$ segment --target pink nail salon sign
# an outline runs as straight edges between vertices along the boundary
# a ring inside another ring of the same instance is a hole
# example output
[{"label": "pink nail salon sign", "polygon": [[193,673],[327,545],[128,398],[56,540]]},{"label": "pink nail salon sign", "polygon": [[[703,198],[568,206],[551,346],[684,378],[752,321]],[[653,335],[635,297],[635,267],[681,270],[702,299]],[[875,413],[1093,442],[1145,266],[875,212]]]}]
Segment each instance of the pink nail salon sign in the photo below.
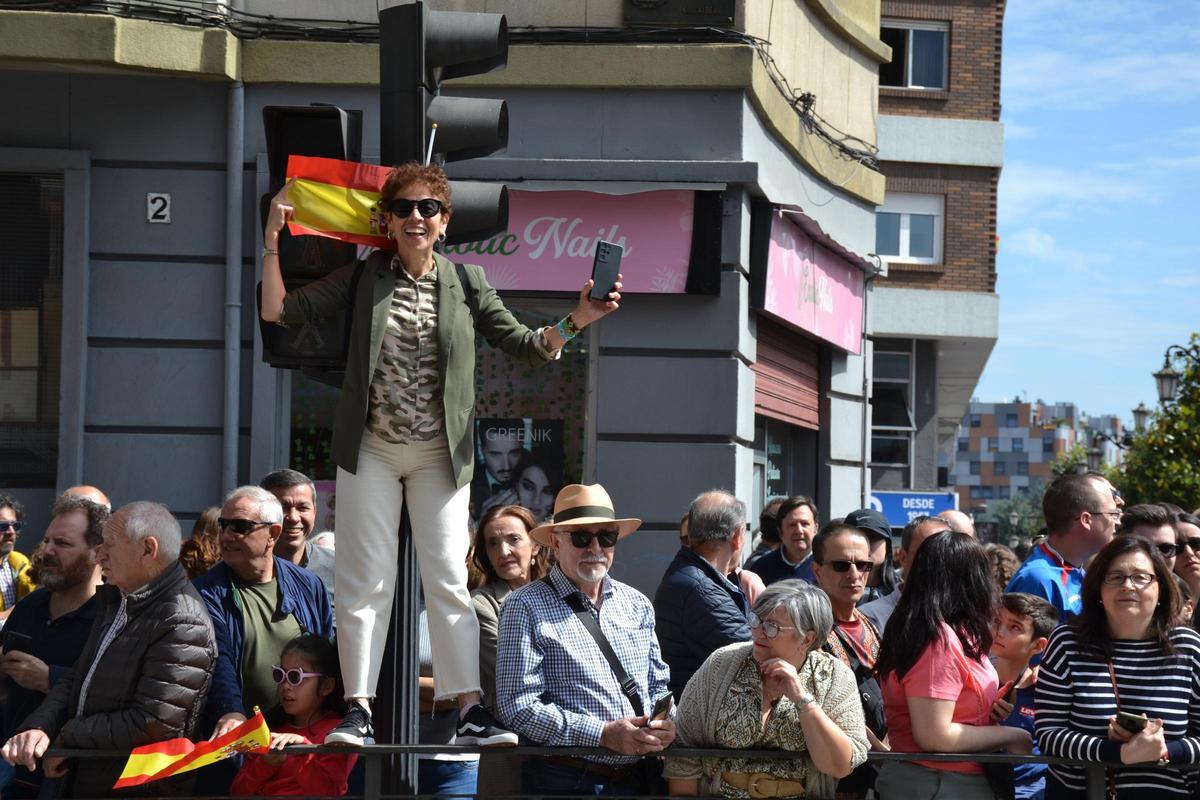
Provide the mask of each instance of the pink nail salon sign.
[{"label": "pink nail salon sign", "polygon": [[767,262],[767,272],[763,310],[848,352],[858,354],[861,348],[864,283],[864,275],[859,269],[811,237],[780,212],[775,211],[773,215]]},{"label": "pink nail salon sign", "polygon": [[625,293],[684,293],[690,259],[694,208],[694,192],[669,190],[620,195],[573,191],[544,192],[509,190],[509,231],[484,241],[445,247],[448,258],[482,266],[490,283],[498,290],[578,291],[590,277],[596,242],[602,239],[624,247],[621,269]]}]

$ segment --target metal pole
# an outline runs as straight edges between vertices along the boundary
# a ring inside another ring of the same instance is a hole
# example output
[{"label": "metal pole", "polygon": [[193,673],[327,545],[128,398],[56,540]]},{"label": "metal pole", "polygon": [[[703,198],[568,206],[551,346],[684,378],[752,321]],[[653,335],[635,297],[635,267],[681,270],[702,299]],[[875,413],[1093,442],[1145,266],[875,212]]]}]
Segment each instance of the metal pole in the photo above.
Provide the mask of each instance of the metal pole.
[{"label": "metal pole", "polygon": [[1107,768],[1100,764],[1091,764],[1085,767],[1086,783],[1086,796],[1088,800],[1107,800]]},{"label": "metal pole", "polygon": [[239,423],[241,351],[242,229],[244,122],[244,84],[236,80],[228,87],[227,100],[226,193],[224,340],[224,406],[223,411],[222,494],[238,486]]}]

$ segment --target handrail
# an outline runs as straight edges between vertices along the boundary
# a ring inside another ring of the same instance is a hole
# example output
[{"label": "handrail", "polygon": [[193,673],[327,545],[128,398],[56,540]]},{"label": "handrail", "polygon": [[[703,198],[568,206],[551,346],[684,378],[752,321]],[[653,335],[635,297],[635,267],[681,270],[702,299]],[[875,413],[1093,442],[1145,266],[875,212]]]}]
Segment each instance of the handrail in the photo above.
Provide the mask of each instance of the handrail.
[{"label": "handrail", "polygon": [[[375,744],[352,749],[314,745],[295,745],[285,748],[284,752],[296,754],[319,753],[355,754],[363,759],[365,775],[363,798],[367,800],[379,800],[385,796],[382,791],[382,759],[394,755],[478,754],[499,754],[515,756],[533,756],[612,757],[620,754],[606,748],[594,747],[550,747],[531,745],[504,748],[429,744]],[[1136,766],[1139,770],[1148,769],[1200,770],[1200,763],[1159,765],[1154,762],[1136,765],[1087,761],[1042,755],[1017,755],[1005,753],[935,753],[888,751],[869,751],[867,760],[880,763],[913,761],[1027,764],[1043,764],[1080,767],[1084,769],[1087,781],[1086,797],[1090,800],[1104,800],[1107,794],[1106,769]],[[657,755],[666,758],[710,758],[793,759],[796,753],[784,750],[764,749],[733,750],[722,748],[671,747]],[[45,755],[51,757],[94,759],[99,758],[128,758],[129,752],[51,748]]]}]

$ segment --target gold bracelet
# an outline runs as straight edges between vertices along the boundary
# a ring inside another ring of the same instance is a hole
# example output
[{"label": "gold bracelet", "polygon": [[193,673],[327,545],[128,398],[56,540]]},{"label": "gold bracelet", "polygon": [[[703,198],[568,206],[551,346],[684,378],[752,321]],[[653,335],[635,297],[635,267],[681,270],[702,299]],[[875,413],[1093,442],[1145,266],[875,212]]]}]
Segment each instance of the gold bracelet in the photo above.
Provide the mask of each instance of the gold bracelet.
[{"label": "gold bracelet", "polygon": [[280,252],[276,249],[263,248],[262,253],[262,259],[270,255],[278,256]]}]

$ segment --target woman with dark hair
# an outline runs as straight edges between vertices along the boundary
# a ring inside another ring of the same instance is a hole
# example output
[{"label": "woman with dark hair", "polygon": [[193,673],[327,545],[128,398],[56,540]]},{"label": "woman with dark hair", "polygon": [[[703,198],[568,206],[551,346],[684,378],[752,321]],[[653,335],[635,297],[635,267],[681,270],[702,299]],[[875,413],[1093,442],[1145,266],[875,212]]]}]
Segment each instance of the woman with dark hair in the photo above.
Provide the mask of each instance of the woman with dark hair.
[{"label": "woman with dark hair", "polygon": [[181,543],[179,560],[187,573],[189,579],[194,579],[205,573],[221,559],[218,537],[220,532],[218,522],[221,509],[217,506],[211,506],[201,513],[194,524],[190,537]]},{"label": "woman with dark hair", "polygon": [[[1140,536],[1117,536],[1098,553],[1088,569],[1082,588],[1082,612],[1052,633],[1042,660],[1036,689],[1036,735],[1044,755],[1131,765],[1197,763],[1200,753],[1200,633],[1174,624],[1181,602],[1170,570],[1155,546]],[[1108,771],[1109,796],[1127,800],[1135,798],[1193,797],[1195,772],[1155,768],[1120,768]],[[1051,765],[1046,788],[1047,800],[1085,798],[1086,780],[1083,768]]]},{"label": "woman with dark hair", "polygon": [[1181,512],[1175,515],[1175,521],[1177,533],[1177,556],[1174,563],[1174,572],[1188,584],[1192,598],[1200,597],[1200,518],[1186,512]]},{"label": "woman with dark hair", "polygon": [[451,186],[441,167],[408,162],[391,170],[380,192],[379,211],[395,251],[379,251],[290,292],[284,285],[278,250],[281,230],[294,216],[287,185],[273,198],[265,228],[260,313],[264,321],[301,325],[349,312],[350,326],[345,375],[333,421],[332,455],[336,464],[340,528],[352,534],[339,537],[335,578],[341,658],[349,708],[344,723],[330,733],[327,743],[359,746],[373,737],[369,700],[375,695],[387,632],[399,561],[399,526],[402,510],[409,514],[426,600],[437,700],[456,698],[462,717],[457,742],[480,745],[516,744],[516,735],[501,728],[481,705],[477,652],[478,632],[466,584],[467,525],[472,474],[476,336],[531,367],[557,359],[566,341],[619,306],[620,276],[605,300],[590,300],[591,280],[584,285],[574,310],[558,323],[533,331],[515,318],[488,283],[481,266],[455,264],[436,251],[452,220]]},{"label": "woman with dark hair", "polygon": [[[910,565],[903,593],[886,627],[876,666],[882,684],[891,748],[906,752],[987,753],[1005,748],[1014,753],[1029,754],[1032,740],[1024,729],[995,725],[989,715],[998,687],[997,673],[988,658],[998,606],[998,596],[991,565],[983,548],[973,537],[948,530],[925,539]],[[875,789],[883,799],[900,798],[907,800],[991,800],[994,796],[979,762],[887,762],[880,770]]]},{"label": "woman with dark hair", "polygon": [[482,504],[481,511],[485,514],[496,506],[513,504],[522,506],[530,511],[537,522],[545,521],[552,513],[555,497],[564,484],[564,477],[561,456],[544,449],[536,449],[532,451],[522,451],[518,465],[513,472],[512,490],[497,493]]}]

